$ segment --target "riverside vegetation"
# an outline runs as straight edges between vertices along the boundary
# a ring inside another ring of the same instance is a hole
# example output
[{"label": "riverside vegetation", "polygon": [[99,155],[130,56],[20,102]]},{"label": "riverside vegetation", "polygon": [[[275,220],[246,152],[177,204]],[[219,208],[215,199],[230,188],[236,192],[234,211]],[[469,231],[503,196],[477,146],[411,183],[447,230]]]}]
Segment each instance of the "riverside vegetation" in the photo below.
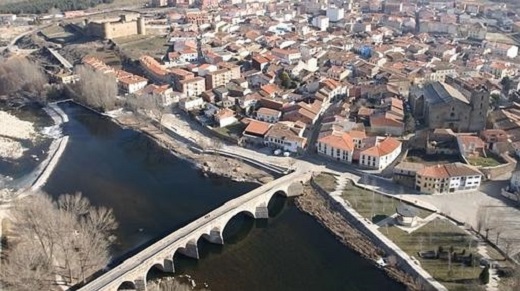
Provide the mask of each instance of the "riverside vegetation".
[{"label": "riverside vegetation", "polygon": [[14,204],[10,212],[10,219],[11,225],[7,235],[4,230],[2,241],[6,249],[2,252],[2,267],[0,271],[0,280],[7,290],[52,290],[56,284],[60,283],[70,286],[81,282],[85,282],[87,278],[108,264],[110,256],[109,251],[110,244],[113,239],[112,234],[118,225],[111,209],[92,206],[88,200],[79,193],[72,195],[62,195],[56,202],[44,193],[36,192],[18,200]]}]

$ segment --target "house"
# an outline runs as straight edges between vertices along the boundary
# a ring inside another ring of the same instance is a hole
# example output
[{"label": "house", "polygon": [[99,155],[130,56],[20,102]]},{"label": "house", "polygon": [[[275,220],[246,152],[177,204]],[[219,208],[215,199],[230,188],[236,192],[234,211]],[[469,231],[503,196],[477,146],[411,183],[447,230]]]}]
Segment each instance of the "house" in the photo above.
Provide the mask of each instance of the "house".
[{"label": "house", "polygon": [[179,96],[174,94],[173,88],[168,85],[159,85],[151,84],[136,92],[136,94],[141,95],[146,95],[149,99],[154,100],[159,100],[163,107],[169,106],[172,104],[179,102]]},{"label": "house", "polygon": [[275,98],[282,90],[278,85],[274,84],[267,84],[262,86],[260,91],[259,93],[267,97]]},{"label": "house", "polygon": [[425,165],[421,163],[407,162],[401,162],[394,167],[393,172],[393,180],[398,183],[404,185],[414,188],[416,175],[417,172],[425,167]]},{"label": "house", "polygon": [[219,127],[225,127],[235,123],[238,121],[235,117],[235,113],[233,110],[226,108],[219,110],[215,113],[214,118]]},{"label": "house", "polygon": [[264,68],[269,64],[269,60],[266,58],[260,55],[254,55],[252,58],[252,67],[257,70],[259,71],[263,71]]},{"label": "house", "polygon": [[340,66],[332,66],[331,68],[327,70],[327,77],[333,79],[337,81],[340,81],[346,78],[351,72],[351,71],[344,68]]},{"label": "house", "polygon": [[276,110],[265,107],[262,107],[257,110],[256,117],[256,119],[262,121],[270,123],[277,123],[280,119],[282,115],[281,111]]},{"label": "house", "polygon": [[187,97],[189,98],[184,98],[179,101],[179,106],[182,110],[186,111],[190,111],[203,108],[204,106],[204,100],[200,97]]},{"label": "house", "polygon": [[242,134],[244,142],[255,145],[263,145],[265,136],[272,125],[272,124],[264,122],[251,119]]},{"label": "house", "polygon": [[193,78],[179,81],[181,92],[185,95],[189,97],[198,96],[202,94],[205,90],[205,79],[201,77],[195,77]]},{"label": "house", "polygon": [[122,92],[132,94],[144,88],[145,88],[148,83],[148,79],[135,75],[131,74],[126,76],[121,77],[117,77],[117,83],[119,88]]},{"label": "house", "polygon": [[264,140],[264,144],[272,148],[281,149],[285,151],[294,152],[292,153],[301,152],[305,148],[307,139],[303,137],[303,133],[306,127],[300,127],[297,123],[289,122],[280,122],[271,126],[268,131],[265,135]]},{"label": "house", "polygon": [[348,133],[336,133],[334,132],[330,134],[320,138],[318,141],[316,146],[318,154],[343,162],[352,163],[352,159],[355,146],[353,139]]},{"label": "house", "polygon": [[172,77],[168,70],[152,57],[151,56],[143,55],[139,60],[141,67],[144,69],[146,76],[155,81],[155,82],[169,84],[173,82]]},{"label": "house", "polygon": [[514,150],[507,135],[506,131],[499,129],[487,129],[480,132],[480,137],[486,144],[486,149],[487,149],[496,154],[500,154]]},{"label": "house", "polygon": [[371,132],[375,134],[386,135],[398,136],[402,136],[404,132],[404,123],[395,119],[388,114],[380,114],[378,115],[374,115],[370,116],[370,124]]},{"label": "house", "polygon": [[485,151],[486,145],[484,141],[477,136],[469,135],[463,135],[461,134],[456,137],[459,150],[460,154],[466,158],[472,157],[485,156]]},{"label": "house", "polygon": [[426,167],[418,171],[417,170],[415,188],[420,192],[433,194],[436,193],[451,193],[465,191],[475,191],[480,185],[483,174],[477,170],[461,163],[453,163],[451,164],[437,165]]},{"label": "house", "polygon": [[301,54],[298,50],[274,48],[270,51],[272,55],[273,55],[280,59],[283,63],[290,64],[297,63],[301,58]]},{"label": "house", "polygon": [[493,42],[489,42],[485,44],[486,51],[496,56],[503,57],[514,58],[518,56],[518,46],[502,43]]},{"label": "house", "polygon": [[378,137],[372,139],[373,141],[365,144],[365,148],[360,151],[359,156],[359,164],[360,166],[382,170],[392,163],[399,155],[401,153],[402,143],[396,139],[391,137],[382,138]]}]

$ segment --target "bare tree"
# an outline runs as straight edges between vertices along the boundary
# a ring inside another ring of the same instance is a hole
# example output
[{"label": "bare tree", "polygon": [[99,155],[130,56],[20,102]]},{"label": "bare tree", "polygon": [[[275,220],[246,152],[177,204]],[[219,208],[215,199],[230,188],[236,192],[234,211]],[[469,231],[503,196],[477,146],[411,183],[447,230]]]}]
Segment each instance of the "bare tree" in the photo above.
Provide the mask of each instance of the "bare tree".
[{"label": "bare tree", "polygon": [[487,208],[485,206],[481,205],[479,205],[476,215],[476,223],[477,231],[480,235],[482,229],[486,229],[488,226]]},{"label": "bare tree", "polygon": [[[61,276],[66,283],[73,284],[85,280],[88,276],[107,265],[109,258],[109,235],[117,226],[112,211],[103,207],[99,208],[91,206],[88,200],[78,193],[60,197],[56,203],[43,193],[35,193],[27,198],[17,202],[13,209],[13,228],[16,236],[9,245],[3,267],[0,273],[0,279],[10,289],[20,285],[19,276],[12,276],[18,272],[25,275],[32,280],[41,285],[54,283],[56,276]],[[24,288],[19,290],[49,290],[50,288]],[[36,267],[27,269],[27,265]],[[22,255],[28,252],[32,255]]]},{"label": "bare tree", "polygon": [[117,94],[118,90],[115,76],[111,74],[105,74],[85,66],[76,66],[76,72],[80,79],[75,86],[76,99],[80,102],[99,110],[106,111],[114,109],[117,101]]},{"label": "bare tree", "polygon": [[47,83],[48,85],[48,79],[40,66],[26,58],[14,57],[6,59],[0,59],[0,95],[10,95],[10,94],[22,92],[25,97],[28,97],[35,101],[42,103],[46,102],[46,94],[44,88]]}]

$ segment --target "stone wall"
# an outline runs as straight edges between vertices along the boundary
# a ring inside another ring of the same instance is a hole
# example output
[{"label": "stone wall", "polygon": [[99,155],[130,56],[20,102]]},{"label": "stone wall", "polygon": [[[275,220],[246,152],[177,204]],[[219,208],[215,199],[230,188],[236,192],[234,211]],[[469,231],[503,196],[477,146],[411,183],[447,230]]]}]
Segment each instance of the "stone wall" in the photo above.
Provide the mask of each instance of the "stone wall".
[{"label": "stone wall", "polygon": [[479,169],[483,174],[485,179],[490,180],[495,180],[500,177],[504,175],[512,173],[516,168],[517,161],[506,153],[507,154],[502,154],[501,157],[508,163],[493,167],[479,167]]}]

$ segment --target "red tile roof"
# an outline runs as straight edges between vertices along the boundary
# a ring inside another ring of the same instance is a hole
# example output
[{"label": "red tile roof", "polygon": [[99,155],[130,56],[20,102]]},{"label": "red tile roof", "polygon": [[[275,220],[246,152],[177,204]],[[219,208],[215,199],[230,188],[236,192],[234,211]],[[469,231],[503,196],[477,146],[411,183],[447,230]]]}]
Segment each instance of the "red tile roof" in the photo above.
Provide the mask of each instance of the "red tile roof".
[{"label": "red tile roof", "polygon": [[249,133],[261,136],[264,136],[270,128],[271,124],[268,123],[255,120],[250,120],[250,121],[247,127],[245,128],[244,133]]},{"label": "red tile roof", "polygon": [[352,137],[347,133],[337,134],[333,134],[325,136],[319,139],[319,142],[328,145],[333,148],[335,149],[339,149],[347,151],[353,151],[354,149],[354,145]]},{"label": "red tile roof", "polygon": [[360,152],[362,154],[370,156],[377,157],[385,156],[396,150],[400,145],[401,147],[401,142],[396,139],[391,137],[387,137],[382,141],[378,143],[374,146],[364,150]]}]

